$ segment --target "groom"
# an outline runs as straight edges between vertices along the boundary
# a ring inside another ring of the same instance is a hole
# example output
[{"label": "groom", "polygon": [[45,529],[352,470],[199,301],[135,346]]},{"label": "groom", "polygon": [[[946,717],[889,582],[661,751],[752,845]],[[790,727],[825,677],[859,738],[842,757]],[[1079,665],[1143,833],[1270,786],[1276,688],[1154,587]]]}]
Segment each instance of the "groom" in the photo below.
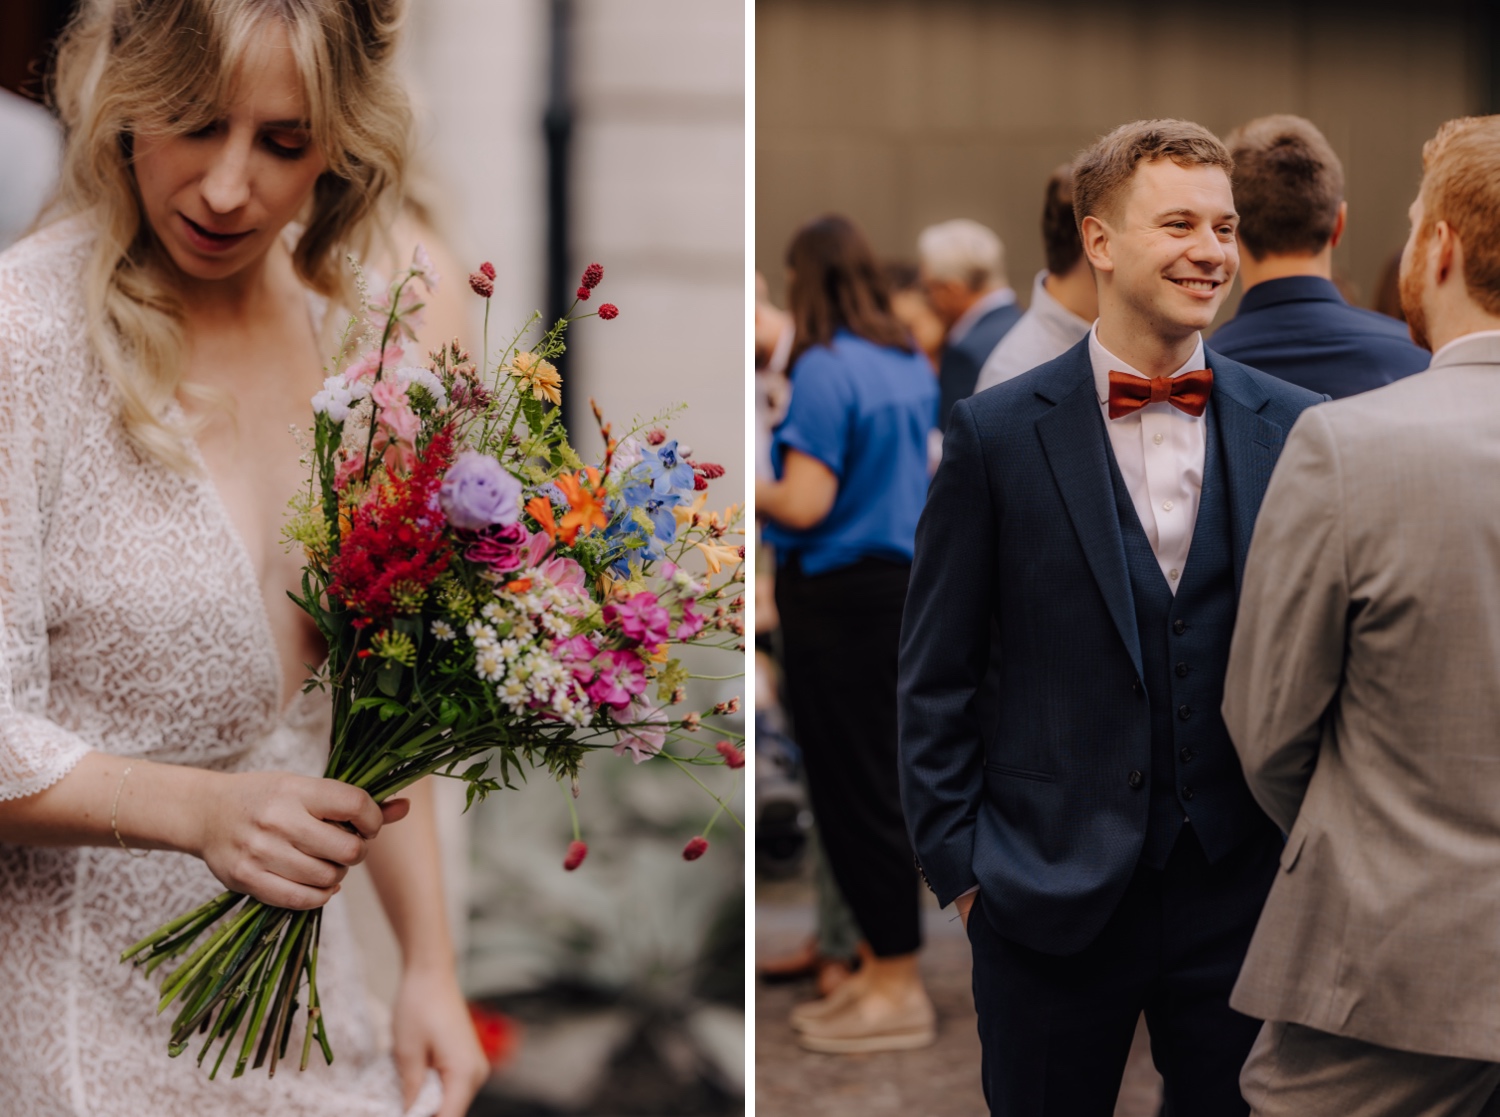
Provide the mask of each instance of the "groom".
[{"label": "groom", "polygon": [[1138,1016],[1145,1011],[1170,1113],[1245,1114],[1236,1080],[1259,1025],[1229,1009],[1228,996],[1276,867],[1281,835],[1251,799],[1218,710],[1243,564],[1260,502],[1288,428],[1319,397],[1205,350],[1201,339],[1238,268],[1229,153],[1209,131],[1185,121],[1152,120],[1121,126],[1081,156],[1074,169],[1075,215],[1098,286],[1100,316],[1089,336],[1061,357],[956,405],[918,534],[900,661],[900,739],[903,803],[924,874],[944,905],[957,901],[971,940],[986,1097],[995,1115],[1111,1115]]}]

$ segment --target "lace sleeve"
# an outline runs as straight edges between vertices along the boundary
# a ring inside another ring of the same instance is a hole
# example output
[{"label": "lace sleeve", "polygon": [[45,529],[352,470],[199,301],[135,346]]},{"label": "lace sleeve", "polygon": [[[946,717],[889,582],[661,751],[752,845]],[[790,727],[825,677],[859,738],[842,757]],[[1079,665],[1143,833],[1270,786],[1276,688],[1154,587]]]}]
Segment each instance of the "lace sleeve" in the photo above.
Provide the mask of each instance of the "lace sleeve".
[{"label": "lace sleeve", "polygon": [[49,296],[47,276],[30,273],[24,263],[24,248],[0,259],[0,612],[4,628],[4,653],[0,660],[0,801],[31,795],[59,781],[90,748],[85,741],[48,718],[49,665],[44,546],[48,513],[56,492],[67,419],[55,388],[58,373],[79,361],[82,342],[60,316],[60,303]]}]

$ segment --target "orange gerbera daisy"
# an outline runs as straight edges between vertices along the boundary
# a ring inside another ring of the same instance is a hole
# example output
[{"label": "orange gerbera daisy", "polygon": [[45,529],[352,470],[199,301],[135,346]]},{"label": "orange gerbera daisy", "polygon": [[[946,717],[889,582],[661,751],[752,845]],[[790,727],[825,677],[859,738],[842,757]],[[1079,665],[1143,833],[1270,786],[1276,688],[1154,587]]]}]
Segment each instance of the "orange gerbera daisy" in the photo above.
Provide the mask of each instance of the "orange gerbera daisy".
[{"label": "orange gerbera daisy", "polygon": [[559,531],[565,543],[572,545],[580,532],[586,533],[594,528],[603,529],[610,521],[605,506],[607,491],[601,483],[597,469],[590,467],[575,475],[560,475],[555,482],[566,497],[571,507],[563,516],[559,524]]}]

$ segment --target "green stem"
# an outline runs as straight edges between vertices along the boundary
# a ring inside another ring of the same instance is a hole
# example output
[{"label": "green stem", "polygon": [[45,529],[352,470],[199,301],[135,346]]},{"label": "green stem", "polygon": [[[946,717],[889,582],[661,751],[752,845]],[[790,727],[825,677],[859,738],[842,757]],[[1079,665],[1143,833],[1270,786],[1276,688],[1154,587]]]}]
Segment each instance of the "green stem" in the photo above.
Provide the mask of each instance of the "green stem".
[{"label": "green stem", "polygon": [[715,794],[700,780],[691,771],[678,757],[664,751],[660,755],[669,760],[682,771],[718,804],[720,808],[732,818],[743,832],[745,828],[744,824],[719,796]]}]

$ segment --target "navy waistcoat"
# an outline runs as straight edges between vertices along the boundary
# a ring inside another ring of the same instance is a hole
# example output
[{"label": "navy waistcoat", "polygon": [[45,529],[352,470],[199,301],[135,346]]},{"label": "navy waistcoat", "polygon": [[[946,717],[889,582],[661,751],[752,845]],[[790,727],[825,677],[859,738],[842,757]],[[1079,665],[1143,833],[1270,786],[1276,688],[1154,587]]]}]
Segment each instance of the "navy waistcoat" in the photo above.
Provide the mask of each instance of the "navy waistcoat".
[{"label": "navy waistcoat", "polygon": [[1229,818],[1211,819],[1214,812],[1238,815],[1243,795],[1243,775],[1220,714],[1229,647],[1237,606],[1230,510],[1226,494],[1218,426],[1211,404],[1206,414],[1206,447],[1203,485],[1189,553],[1174,597],[1158,563],[1112,452],[1109,459],[1135,611],[1142,658],[1144,699],[1149,705],[1151,736],[1148,822],[1140,860],[1149,867],[1163,868],[1186,820],[1195,820],[1211,860],[1229,851],[1211,849],[1200,824],[1227,823]]}]

